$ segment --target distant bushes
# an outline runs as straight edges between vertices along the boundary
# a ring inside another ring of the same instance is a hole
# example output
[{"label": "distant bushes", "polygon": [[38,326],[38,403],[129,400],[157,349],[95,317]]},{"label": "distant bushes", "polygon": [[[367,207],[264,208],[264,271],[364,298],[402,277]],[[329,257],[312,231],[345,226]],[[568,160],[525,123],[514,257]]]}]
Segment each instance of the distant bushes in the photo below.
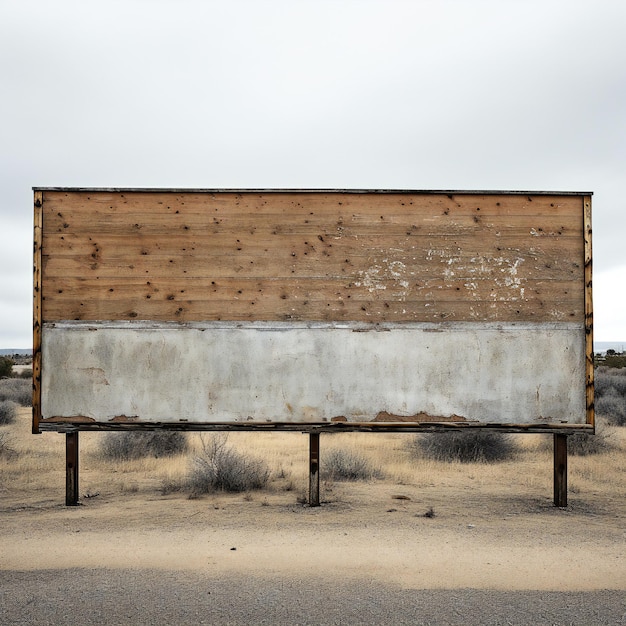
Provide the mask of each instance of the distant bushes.
[{"label": "distant bushes", "polygon": [[376,467],[366,458],[353,450],[348,450],[337,448],[332,448],[323,454],[321,469],[321,473],[325,479],[340,481],[346,481],[367,480],[382,477],[382,471]]},{"label": "distant bushes", "polygon": [[19,378],[6,378],[0,380],[0,402],[9,400],[16,403],[21,406],[32,406],[32,384],[30,380]]},{"label": "distant bushes", "polygon": [[614,352],[610,355],[608,350],[606,356],[596,361],[598,365],[603,366],[610,368],[626,368],[626,354],[618,354]]},{"label": "distant bushes", "polygon": [[178,431],[158,431],[107,432],[103,435],[98,452],[103,459],[114,461],[122,461],[152,457],[156,458],[176,455],[186,452],[188,448],[188,441],[185,433]]},{"label": "distant bushes", "polygon": [[595,409],[598,416],[605,419],[608,423],[617,426],[626,426],[626,368],[621,369],[606,367],[597,367],[595,373]]},{"label": "distant bushes", "polygon": [[512,439],[509,435],[497,432],[482,430],[466,430],[468,431],[437,432],[417,435],[414,440],[413,447],[416,454],[425,458],[438,461],[467,463],[482,462],[490,463],[508,460],[512,458],[516,452],[516,447]]},{"label": "distant bushes", "polygon": [[244,455],[227,444],[228,436],[223,434],[218,434],[202,437],[202,450],[193,457],[186,483],[192,498],[200,495],[219,491],[234,492],[242,492],[264,488],[268,484],[270,476],[270,469],[264,461]]}]

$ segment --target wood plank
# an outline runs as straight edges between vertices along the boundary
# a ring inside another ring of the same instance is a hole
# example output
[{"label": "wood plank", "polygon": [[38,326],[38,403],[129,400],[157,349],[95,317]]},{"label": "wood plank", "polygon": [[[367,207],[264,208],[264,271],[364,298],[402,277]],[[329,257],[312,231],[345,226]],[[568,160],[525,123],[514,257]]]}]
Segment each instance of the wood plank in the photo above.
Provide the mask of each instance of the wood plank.
[{"label": "wood plank", "polygon": [[[61,278],[48,281],[47,290],[56,290],[54,300],[80,300],[85,293],[92,297],[111,300],[120,299],[136,299],[182,301],[190,300],[197,301],[279,298],[283,300],[296,300],[300,298],[311,298],[325,302],[336,298],[349,297],[357,301],[386,300],[396,299],[401,302],[420,300],[439,300],[443,302],[465,300],[469,302],[488,301],[499,302],[505,299],[512,302],[531,302],[540,301],[547,306],[566,301],[577,301],[582,310],[583,298],[574,281],[528,280],[521,284],[501,284],[494,292],[494,282],[489,279],[474,278],[471,283],[460,280],[440,278],[425,279],[417,281],[389,280],[380,283],[340,276],[336,277],[322,277],[306,281],[294,281],[291,277],[281,278],[264,278],[226,277],[206,284],[187,277],[175,282],[169,280],[123,279]],[[48,302],[47,291],[43,301]]]},{"label": "wood plank", "polygon": [[354,233],[370,235],[419,235],[426,236],[434,234],[467,235],[483,231],[505,236],[580,236],[581,228],[579,215],[554,215],[548,214],[479,216],[468,214],[454,216],[444,215],[433,216],[424,212],[400,214],[352,214],[348,216],[320,214],[288,215],[280,213],[266,214],[225,214],[218,218],[205,212],[187,215],[158,212],[140,215],[123,213],[77,212],[71,215],[50,212],[46,215],[48,232],[71,233],[82,235],[103,235],[162,236],[179,232],[187,238],[189,231],[202,233],[239,235],[244,234],[271,235],[322,233],[339,236]]},{"label": "wood plank", "polygon": [[320,432],[311,432],[309,435],[309,506],[314,507],[320,506]]},{"label": "wood plank", "polygon": [[426,236],[395,235],[387,233],[370,234],[362,233],[336,235],[317,231],[309,235],[288,235],[250,238],[243,234],[226,236],[209,233],[193,233],[182,236],[172,231],[168,236],[143,236],[105,235],[78,236],[74,234],[57,235],[45,233],[44,254],[66,254],[71,251],[80,254],[92,254],[105,246],[123,245],[138,251],[145,250],[143,254],[160,251],[176,253],[193,251],[211,255],[219,255],[245,249],[251,251],[265,252],[286,247],[291,247],[330,252],[337,246],[356,251],[364,249],[368,245],[380,250],[387,249],[392,246],[402,252],[437,249],[441,247],[440,242],[455,247],[448,251],[450,255],[457,248],[481,249],[544,250],[549,250],[564,246],[568,249],[582,249],[582,232],[580,241],[573,237],[561,237],[534,239],[522,239],[518,237],[494,236],[484,232],[478,237],[432,233]]},{"label": "wood plank", "polygon": [[43,206],[43,193],[37,190],[34,194],[34,234],[33,287],[33,387],[32,410],[32,434],[38,434],[41,417],[41,374],[42,358],[41,351],[42,329],[42,252],[43,230],[42,226]]},{"label": "wood plank", "polygon": [[117,320],[130,319],[164,321],[192,321],[215,320],[249,321],[253,320],[352,321],[382,322],[429,321],[575,321],[581,317],[583,308],[582,302],[564,301],[557,310],[525,306],[524,303],[478,301],[470,304],[466,299],[445,302],[445,306],[433,299],[429,300],[399,302],[392,300],[371,299],[366,301],[349,298],[332,301],[260,300],[256,299],[234,300],[227,299],[198,301],[184,300],[159,301],[148,306],[134,298],[115,300],[104,300],[68,301],[61,312],[53,309],[46,321],[62,320]]},{"label": "wood plank", "polygon": [[158,192],[124,191],[118,192],[96,191],[47,191],[45,193],[47,206],[51,212],[59,212],[68,217],[74,209],[83,212],[101,211],[113,213],[121,211],[136,215],[152,214],[156,211],[183,214],[211,212],[217,215],[224,212],[230,215],[240,213],[245,215],[271,213],[291,215],[318,213],[346,216],[361,213],[423,212],[429,215],[460,215],[469,212],[480,216],[489,215],[528,215],[540,213],[572,215],[572,207],[580,206],[580,197],[567,195],[469,194],[421,194],[389,193],[381,194],[332,192],[259,192],[239,193],[227,192]]},{"label": "wood plank", "polygon": [[126,254],[114,248],[110,253],[103,249],[97,258],[84,254],[43,255],[43,262],[46,278],[82,277],[87,278],[156,278],[177,280],[189,277],[209,280],[234,276],[250,278],[291,278],[352,277],[356,280],[364,275],[394,278],[400,271],[407,280],[444,277],[459,280],[469,280],[477,278],[496,278],[513,271],[520,280],[574,281],[582,292],[583,263],[570,260],[562,249],[550,255],[536,251],[521,258],[519,251],[501,250],[472,254],[462,251],[449,258],[423,251],[402,253],[394,250],[393,255],[386,252],[360,250],[358,254],[348,254],[345,249],[336,248],[323,257],[316,252],[297,254],[288,248],[258,255],[243,250],[236,255],[221,254],[216,256],[199,253],[163,254],[159,251],[148,254]]},{"label": "wood plank", "polygon": [[567,507],[568,473],[567,442],[567,434],[555,433],[553,436],[553,442],[554,448],[553,452],[554,500],[554,506],[559,507]]},{"label": "wood plank", "polygon": [[99,238],[95,241],[65,237],[61,239],[53,235],[46,238],[43,255],[48,268],[67,259],[77,259],[95,269],[110,262],[131,265],[148,262],[152,259],[167,266],[170,262],[203,263],[224,262],[223,257],[234,267],[251,260],[261,263],[280,256],[276,263],[278,271],[286,259],[293,265],[313,261],[329,265],[355,261],[359,264],[367,263],[368,259],[377,259],[381,262],[401,261],[412,266],[460,265],[465,266],[478,265],[488,267],[491,262],[514,262],[520,258],[524,268],[531,262],[545,259],[542,267],[548,272],[553,264],[579,269],[581,278],[583,270],[583,243],[574,239],[536,242],[522,242],[518,239],[490,239],[486,237],[459,238],[436,237],[405,239],[381,237],[347,237],[328,239],[309,238],[273,237],[267,240],[249,241],[243,236],[237,239],[210,238],[178,239],[174,236],[167,238],[125,239],[121,237]]},{"label": "wood plank", "polygon": [[549,423],[513,424],[470,422],[346,422],[339,421],[322,423],[254,422],[235,423],[231,422],[191,422],[179,421],[139,422],[110,422],[80,421],[60,417],[42,421],[41,430],[53,432],[81,432],[98,431],[135,432],[163,430],[197,432],[219,432],[223,431],[240,432],[344,432],[412,433],[423,432],[464,432],[476,430],[487,430],[497,432],[525,434],[592,434],[592,430],[588,424],[565,424]]},{"label": "wood plank", "polygon": [[79,502],[79,432],[68,432],[66,435],[66,506],[78,506]]},{"label": "wood plank", "polygon": [[591,219],[592,215],[591,202],[591,197],[587,196],[583,198],[584,214],[584,225],[585,259],[584,274],[585,296],[585,326],[586,332],[585,336],[586,372],[586,399],[587,423],[595,426],[594,374],[593,351],[593,312],[592,289],[592,224]]}]

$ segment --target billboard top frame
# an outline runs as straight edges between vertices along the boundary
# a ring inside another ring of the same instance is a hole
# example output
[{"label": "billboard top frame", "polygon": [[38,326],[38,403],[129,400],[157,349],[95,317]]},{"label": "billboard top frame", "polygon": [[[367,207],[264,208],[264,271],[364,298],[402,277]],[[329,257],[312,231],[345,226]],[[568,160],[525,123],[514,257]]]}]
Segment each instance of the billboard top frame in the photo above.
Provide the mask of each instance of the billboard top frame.
[{"label": "billboard top frame", "polygon": [[551,196],[593,196],[593,191],[578,191],[494,190],[443,190],[409,189],[375,188],[371,189],[363,188],[226,188],[199,188],[139,187],[97,187],[33,186],[33,192],[53,191],[60,192],[104,192],[119,193],[123,192],[142,193],[309,193],[314,194],[335,193],[358,194],[402,194],[443,195],[447,194],[466,195],[510,195]]}]

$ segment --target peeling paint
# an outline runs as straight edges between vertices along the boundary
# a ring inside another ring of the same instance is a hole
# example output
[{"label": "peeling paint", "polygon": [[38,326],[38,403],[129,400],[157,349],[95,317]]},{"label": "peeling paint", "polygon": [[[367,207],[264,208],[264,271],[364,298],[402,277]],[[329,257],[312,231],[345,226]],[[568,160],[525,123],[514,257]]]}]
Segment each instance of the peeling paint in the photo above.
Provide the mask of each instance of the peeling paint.
[{"label": "peeling paint", "polygon": [[406,298],[410,284],[406,277],[411,274],[407,270],[406,264],[402,262],[383,258],[379,264],[374,264],[367,269],[358,271],[359,280],[355,281],[355,286],[367,288],[370,293],[377,291],[384,291],[390,288],[393,292],[393,298],[401,301]]},{"label": "peeling paint", "polygon": [[442,416],[431,415],[425,412],[420,412],[414,415],[408,415],[410,416],[392,414],[386,411],[380,411],[372,421],[375,422],[454,422],[467,422],[466,418],[458,415]]},{"label": "peeling paint", "polygon": [[96,419],[92,417],[88,417],[80,415],[71,415],[69,416],[54,416],[40,419],[42,423],[90,423],[96,422]]},{"label": "peeling paint", "polygon": [[98,385],[109,385],[107,380],[103,369],[99,367],[91,367],[87,368],[80,368],[85,375],[88,376],[92,383]]}]

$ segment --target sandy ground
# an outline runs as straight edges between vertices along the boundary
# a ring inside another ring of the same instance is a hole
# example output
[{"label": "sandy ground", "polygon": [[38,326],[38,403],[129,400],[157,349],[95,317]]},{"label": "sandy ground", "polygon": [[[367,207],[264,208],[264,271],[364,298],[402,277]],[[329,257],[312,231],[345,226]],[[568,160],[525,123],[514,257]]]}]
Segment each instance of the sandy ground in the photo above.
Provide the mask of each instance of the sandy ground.
[{"label": "sandy ground", "polygon": [[[0,579],[1,583],[0,622],[4,624],[176,624],[298,624],[626,624],[626,505],[623,464],[615,477],[584,491],[577,486],[566,509],[554,508],[551,498],[551,475],[531,480],[517,472],[529,470],[512,462],[496,472],[466,465],[438,479],[323,484],[323,505],[316,509],[297,503],[297,492],[276,489],[248,494],[221,494],[189,500],[184,493],[161,495],[155,476],[146,476],[123,491],[115,486],[117,477],[87,468],[81,484],[81,507],[64,507],[62,455],[54,471],[33,461],[35,476],[30,481],[3,480],[1,490]],[[57,438],[56,445],[62,444],[60,435],[48,434],[32,439]],[[541,476],[551,467],[545,461],[536,475]]]}]

